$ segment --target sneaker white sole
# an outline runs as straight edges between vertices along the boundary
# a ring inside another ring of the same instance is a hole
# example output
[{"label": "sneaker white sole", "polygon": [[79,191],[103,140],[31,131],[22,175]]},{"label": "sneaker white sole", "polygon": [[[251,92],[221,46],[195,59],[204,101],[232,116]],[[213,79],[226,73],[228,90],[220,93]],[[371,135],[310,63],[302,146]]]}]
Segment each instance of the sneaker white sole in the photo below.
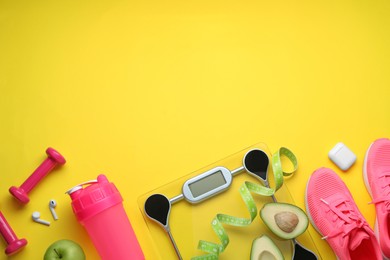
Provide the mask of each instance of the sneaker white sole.
[{"label": "sneaker white sole", "polygon": [[311,176],[310,176],[306,184],[305,196],[304,200],[305,198],[305,205],[307,214],[310,222],[315,229],[321,236],[322,237],[324,236],[319,230],[315,224],[313,220],[308,206],[307,195],[307,191],[309,182],[311,178]]},{"label": "sneaker white sole", "polygon": [[[322,237],[324,237],[324,235],[320,232],[318,228],[315,224],[311,216],[310,211],[308,206],[307,197],[307,191],[309,180],[310,182],[311,174],[306,184],[305,197],[304,196],[305,202],[305,206],[307,215],[311,224],[314,228],[321,236]],[[337,260],[339,260],[339,257],[335,254]]]},{"label": "sneaker white sole", "polygon": [[[373,144],[372,142],[366,152],[363,165],[363,177],[366,188],[372,199],[372,193],[371,188],[368,181],[367,170],[367,161],[369,152]],[[377,240],[380,245],[380,241],[379,236],[380,238],[378,226],[378,221],[377,217],[375,217],[374,232]],[[383,253],[382,252],[383,259],[388,260],[390,259],[383,255]],[[375,205],[374,206],[375,208]]]},{"label": "sneaker white sole", "polygon": [[367,158],[372,145],[374,144],[372,142],[371,144],[367,150],[365,156],[363,166],[363,177],[366,188],[369,193],[372,199],[372,192],[368,181],[367,172]]}]

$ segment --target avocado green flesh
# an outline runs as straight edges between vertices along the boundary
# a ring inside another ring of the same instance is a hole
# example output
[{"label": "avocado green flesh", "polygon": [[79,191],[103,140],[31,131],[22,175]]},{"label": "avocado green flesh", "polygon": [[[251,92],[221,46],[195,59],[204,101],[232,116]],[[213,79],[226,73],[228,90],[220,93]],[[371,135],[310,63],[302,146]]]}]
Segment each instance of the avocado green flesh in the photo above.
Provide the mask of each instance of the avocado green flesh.
[{"label": "avocado green flesh", "polygon": [[284,258],[281,252],[274,242],[273,242],[268,236],[264,235],[260,237],[255,239],[252,244],[250,260],[283,260]]},{"label": "avocado green flesh", "polygon": [[[276,235],[283,239],[290,239],[295,238],[303,233],[307,229],[309,221],[307,216],[303,210],[296,206],[291,204],[285,203],[266,203],[260,211],[260,215],[263,221],[272,232]],[[291,217],[298,218],[298,223],[296,223],[296,220]],[[284,217],[280,217],[280,215],[284,215]],[[276,221],[280,221],[277,223]],[[295,221],[288,221],[293,220]]]},{"label": "avocado green flesh", "polygon": [[277,260],[277,257],[276,259],[275,255],[268,251],[264,251],[259,255],[258,260]]}]

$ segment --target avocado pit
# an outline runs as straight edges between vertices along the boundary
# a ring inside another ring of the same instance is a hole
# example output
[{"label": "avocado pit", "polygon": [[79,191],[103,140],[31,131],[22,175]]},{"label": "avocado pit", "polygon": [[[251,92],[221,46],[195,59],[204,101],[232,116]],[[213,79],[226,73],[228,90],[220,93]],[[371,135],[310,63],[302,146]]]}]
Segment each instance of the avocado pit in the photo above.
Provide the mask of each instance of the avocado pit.
[{"label": "avocado pit", "polygon": [[290,233],[294,231],[299,222],[299,218],[298,217],[295,213],[287,211],[283,211],[274,215],[274,218],[276,223],[279,228],[285,232]]}]

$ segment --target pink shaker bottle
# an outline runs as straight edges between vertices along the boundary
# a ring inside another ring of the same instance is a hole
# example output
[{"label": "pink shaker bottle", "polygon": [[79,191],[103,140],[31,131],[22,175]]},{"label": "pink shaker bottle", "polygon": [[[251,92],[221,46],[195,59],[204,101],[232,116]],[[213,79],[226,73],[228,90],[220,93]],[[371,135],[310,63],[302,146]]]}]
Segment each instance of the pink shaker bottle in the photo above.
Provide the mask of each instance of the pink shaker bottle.
[{"label": "pink shaker bottle", "polygon": [[[99,175],[96,180],[82,183],[74,187],[67,192],[70,196],[72,200],[72,209],[78,221],[84,226],[99,254],[102,260],[144,260],[144,256],[122,204],[123,199],[114,184],[109,182],[105,175]],[[83,185],[90,185],[84,188]]]}]

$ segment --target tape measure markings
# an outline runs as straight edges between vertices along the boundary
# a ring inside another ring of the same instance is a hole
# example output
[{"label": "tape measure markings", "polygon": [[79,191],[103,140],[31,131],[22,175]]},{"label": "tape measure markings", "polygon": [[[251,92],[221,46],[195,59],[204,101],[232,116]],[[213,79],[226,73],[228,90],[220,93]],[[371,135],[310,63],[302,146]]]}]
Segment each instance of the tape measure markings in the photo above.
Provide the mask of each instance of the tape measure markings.
[{"label": "tape measure markings", "polygon": [[[251,218],[242,218],[220,213],[215,216],[211,223],[212,228],[217,236],[221,244],[202,240],[199,241],[198,245],[198,249],[209,254],[192,257],[191,260],[211,260],[218,259],[220,253],[221,253],[225,250],[229,243],[229,237],[222,224],[226,224],[232,226],[237,226],[242,227],[250,225],[256,217],[258,212],[256,204],[250,192],[265,196],[273,196],[276,191],[283,185],[283,176],[290,176],[297,170],[298,164],[296,156],[287,148],[282,147],[273,154],[271,162],[275,180],[275,188],[270,188],[247,181],[242,184],[239,190],[239,192],[247,208]],[[293,165],[293,170],[289,172],[282,171],[281,156],[287,157]]]}]

